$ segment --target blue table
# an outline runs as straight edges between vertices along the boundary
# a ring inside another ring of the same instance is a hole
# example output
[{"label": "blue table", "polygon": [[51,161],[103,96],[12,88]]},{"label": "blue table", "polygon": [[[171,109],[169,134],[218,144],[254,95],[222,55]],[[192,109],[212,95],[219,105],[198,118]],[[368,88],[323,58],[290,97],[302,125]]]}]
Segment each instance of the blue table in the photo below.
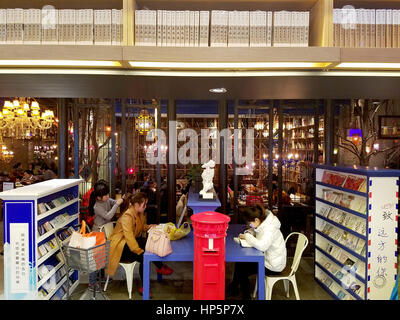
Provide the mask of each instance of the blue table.
[{"label": "blue table", "polygon": [[[171,242],[173,252],[169,255],[163,258],[157,255],[145,252],[143,262],[143,300],[149,300],[150,284],[150,263],[153,261],[160,261],[164,262],[169,261],[194,261],[194,240],[193,231],[183,239]],[[245,225],[230,224],[227,231],[225,261],[228,262],[253,262],[258,263],[258,279],[265,279],[265,257],[263,252],[253,248],[243,248],[232,239],[245,229]],[[265,300],[265,281],[257,281],[258,285],[258,300]]]},{"label": "blue table", "polygon": [[194,214],[206,211],[215,211],[215,209],[221,206],[221,203],[218,197],[214,200],[213,199],[207,200],[199,200],[199,193],[195,193],[192,187],[189,191],[188,194],[188,200],[187,205],[193,209]]}]

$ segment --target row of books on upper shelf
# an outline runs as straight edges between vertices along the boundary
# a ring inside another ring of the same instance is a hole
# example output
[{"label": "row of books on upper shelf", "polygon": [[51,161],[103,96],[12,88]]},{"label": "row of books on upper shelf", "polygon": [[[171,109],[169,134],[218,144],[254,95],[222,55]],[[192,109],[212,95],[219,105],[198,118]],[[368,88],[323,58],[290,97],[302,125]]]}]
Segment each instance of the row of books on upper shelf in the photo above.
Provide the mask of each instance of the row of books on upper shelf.
[{"label": "row of books on upper shelf", "polygon": [[67,194],[67,195],[59,197],[53,200],[47,202],[39,203],[38,206],[38,213],[39,215],[44,213],[55,208],[64,204],[74,199],[74,196],[71,194]]},{"label": "row of books on upper shelf", "polygon": [[194,11],[148,10],[135,10],[135,46],[158,46],[205,47],[209,46],[216,47],[272,47],[307,47],[309,42],[309,11],[298,11],[229,11],[222,10],[202,11]]},{"label": "row of books on upper shelf", "polygon": [[51,220],[39,225],[38,226],[38,230],[39,236],[40,236],[54,229],[57,229],[58,227],[59,226],[68,220],[71,216],[67,213],[64,213],[55,217]]},{"label": "row of books on upper shelf", "polygon": [[123,17],[122,10],[116,9],[95,10],[93,9],[55,9],[51,8],[35,9],[30,9],[13,8],[9,9],[0,9],[0,44],[75,44],[90,45],[94,44],[105,45],[121,45],[123,40]]},{"label": "row of books on upper shelf", "polygon": [[[339,269],[334,275],[335,277],[339,276],[343,277],[337,279],[341,280],[342,286],[341,286],[336,282],[328,275],[324,272],[318,273],[317,278],[337,296],[339,300],[354,300],[355,298],[348,292],[345,289],[351,290],[358,295],[361,295],[362,293],[363,286],[358,283],[352,278],[349,276],[345,276]],[[346,280],[346,283],[342,282]]]},{"label": "row of books on upper shelf", "polygon": [[400,48],[400,10],[386,9],[365,9],[343,8],[343,9],[333,9],[333,20],[334,34],[333,43],[335,47],[384,48]]},{"label": "row of books on upper shelf", "polygon": [[[366,244],[364,240],[352,234],[351,234],[344,230],[336,227],[329,223],[325,223],[321,229],[319,229],[320,232],[340,243],[340,244],[362,256],[365,256]],[[327,247],[327,252],[329,253],[331,249]]]},{"label": "row of books on upper shelf", "polygon": [[322,195],[320,195],[322,199],[327,201],[341,206],[345,208],[353,210],[357,212],[365,214],[366,212],[366,199],[361,197],[342,193],[335,190],[327,189],[322,189]]},{"label": "row of books on upper shelf", "polygon": [[323,174],[321,182],[352,190],[363,192],[366,192],[367,183],[366,182],[366,177],[362,177],[349,174],[349,175],[344,174],[325,170]]},{"label": "row of books on upper shelf", "polygon": [[319,210],[319,214],[331,220],[352,230],[362,235],[366,236],[366,220],[362,218],[343,211],[339,209],[328,206],[322,206]]}]

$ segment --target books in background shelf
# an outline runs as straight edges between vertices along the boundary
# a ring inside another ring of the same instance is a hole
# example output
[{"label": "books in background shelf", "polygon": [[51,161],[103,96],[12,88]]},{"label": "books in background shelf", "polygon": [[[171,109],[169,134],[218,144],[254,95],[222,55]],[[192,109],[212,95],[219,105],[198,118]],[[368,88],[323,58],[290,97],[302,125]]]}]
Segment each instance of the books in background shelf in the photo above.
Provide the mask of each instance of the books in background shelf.
[{"label": "books in background shelf", "polygon": [[348,255],[344,252],[342,251],[338,257],[337,259],[343,264],[344,264],[344,262],[348,259]]},{"label": "books in background shelf", "polygon": [[47,292],[45,289],[41,288],[40,290],[39,288],[38,295],[41,299],[42,298],[46,297],[48,293]]}]

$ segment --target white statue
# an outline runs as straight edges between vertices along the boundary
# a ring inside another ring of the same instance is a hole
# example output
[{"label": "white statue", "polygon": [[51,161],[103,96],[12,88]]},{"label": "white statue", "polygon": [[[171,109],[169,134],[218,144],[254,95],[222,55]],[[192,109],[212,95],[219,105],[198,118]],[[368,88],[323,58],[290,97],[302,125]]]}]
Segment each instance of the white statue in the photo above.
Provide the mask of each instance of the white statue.
[{"label": "white statue", "polygon": [[207,192],[213,189],[213,183],[214,171],[215,163],[213,160],[209,160],[208,162],[202,165],[202,168],[206,169],[203,172],[201,176],[203,180],[203,189],[199,192],[203,197],[203,199],[213,199],[215,193],[211,192]]}]

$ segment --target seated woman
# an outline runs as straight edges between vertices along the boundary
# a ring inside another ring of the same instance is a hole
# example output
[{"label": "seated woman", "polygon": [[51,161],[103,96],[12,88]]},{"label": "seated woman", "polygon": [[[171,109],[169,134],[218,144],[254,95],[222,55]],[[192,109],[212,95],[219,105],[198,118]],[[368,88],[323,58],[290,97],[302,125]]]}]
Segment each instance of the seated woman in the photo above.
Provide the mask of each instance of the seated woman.
[{"label": "seated woman", "polygon": [[[242,216],[244,220],[252,229],[238,236],[242,239],[245,239],[251,246],[265,253],[265,275],[274,275],[278,274],[285,269],[287,253],[284,239],[280,229],[281,224],[277,217],[271,212],[260,205],[253,207],[246,207],[242,212]],[[243,299],[250,299],[250,285],[248,277],[253,274],[257,274],[257,263],[252,263],[240,262],[235,264],[233,280],[228,287],[228,296],[235,296],[239,294],[239,284],[241,290]]]},{"label": "seated woman", "polygon": [[[140,262],[139,273],[142,280],[143,280],[143,255],[146,242],[146,238],[143,237],[149,229],[156,225],[147,225],[145,211],[148,200],[147,194],[140,192],[134,195],[130,194],[126,194],[124,198],[128,205],[128,208],[124,211],[122,215],[118,220],[114,230],[109,240],[111,241],[110,247],[109,264],[106,273],[111,277],[114,275],[118,267],[119,262],[131,262],[136,261]],[[153,262],[156,266],[156,272],[160,274],[167,275],[172,274],[173,270],[165,265],[161,262]],[[142,286],[138,292],[142,295],[143,293],[143,287]]]}]

